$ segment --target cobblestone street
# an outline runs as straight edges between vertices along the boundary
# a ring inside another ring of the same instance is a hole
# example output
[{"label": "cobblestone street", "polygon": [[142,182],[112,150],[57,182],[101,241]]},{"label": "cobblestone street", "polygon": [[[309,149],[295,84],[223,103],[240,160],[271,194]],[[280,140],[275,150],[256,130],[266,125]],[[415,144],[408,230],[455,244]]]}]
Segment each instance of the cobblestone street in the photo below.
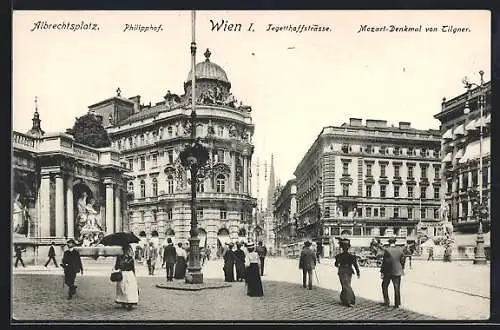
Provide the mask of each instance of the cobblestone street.
[{"label": "cobblestone street", "polygon": [[[21,320],[184,320],[375,320],[481,319],[489,317],[489,299],[441,288],[438,281],[435,286],[415,283],[429,278],[420,278],[430,264],[414,263],[414,270],[408,270],[402,286],[403,308],[396,310],[381,306],[380,282],[376,269],[363,268],[361,280],[353,278],[353,287],[357,296],[357,304],[353,309],[339,305],[340,285],[329,260],[323,260],[317,270],[320,286],[315,279],[312,292],[301,287],[301,277],[296,260],[280,258],[267,258],[263,283],[265,296],[261,298],[251,298],[246,296],[243,283],[234,283],[228,288],[197,291],[183,291],[159,289],[154,286],[165,279],[165,270],[160,268],[156,276],[148,276],[145,265],[137,264],[140,292],[140,304],[132,311],[123,310],[114,303],[114,284],[109,281],[109,274],[113,260],[84,260],[85,276],[77,275],[78,292],[73,300],[67,302],[61,269],[33,267],[15,269],[13,279],[13,318]],[[207,263],[203,270],[206,279],[222,279],[222,261],[218,260]],[[440,264],[433,267],[447,275]],[[483,276],[484,270],[478,272],[475,268],[475,276]],[[453,311],[462,315],[453,319]],[[393,295],[390,288],[391,301]]]}]

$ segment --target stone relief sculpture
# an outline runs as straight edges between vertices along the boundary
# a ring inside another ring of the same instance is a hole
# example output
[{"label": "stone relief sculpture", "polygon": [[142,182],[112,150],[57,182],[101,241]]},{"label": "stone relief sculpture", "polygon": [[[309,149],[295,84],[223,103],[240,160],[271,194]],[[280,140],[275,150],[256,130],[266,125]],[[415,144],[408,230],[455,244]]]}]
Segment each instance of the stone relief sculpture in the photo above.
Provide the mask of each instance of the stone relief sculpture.
[{"label": "stone relief sculpture", "polygon": [[99,210],[96,209],[95,205],[95,201],[92,197],[87,204],[87,200],[88,196],[86,192],[83,192],[81,196],[77,201],[78,223],[77,222],[78,232],[77,236],[84,246],[88,246],[93,244],[97,242],[103,235],[103,231],[102,222]]},{"label": "stone relief sculpture", "polygon": [[234,96],[230,93],[229,93],[227,97],[224,99],[223,104],[231,107],[235,107],[235,105],[237,102],[237,101]]},{"label": "stone relief sculpture", "polygon": [[13,204],[12,219],[12,224],[13,232],[16,234],[21,234],[22,229],[24,221],[23,214],[23,206],[20,200],[20,193],[17,193],[14,200]]}]

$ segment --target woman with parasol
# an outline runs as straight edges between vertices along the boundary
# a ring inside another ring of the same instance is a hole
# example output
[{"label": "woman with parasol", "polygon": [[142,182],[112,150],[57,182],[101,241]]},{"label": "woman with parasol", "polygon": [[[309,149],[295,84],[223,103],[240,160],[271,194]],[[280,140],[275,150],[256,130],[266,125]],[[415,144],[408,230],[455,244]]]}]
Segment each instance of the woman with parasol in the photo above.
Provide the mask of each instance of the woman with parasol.
[{"label": "woman with parasol", "polygon": [[135,243],[139,242],[139,238],[132,233],[120,232],[105,236],[100,242],[104,245],[118,245],[122,247],[123,253],[122,255],[118,255],[115,264],[114,270],[121,272],[122,276],[121,280],[116,282],[116,295],[115,302],[130,310],[132,309],[133,305],[137,305],[139,300],[139,292],[137,280],[135,273],[135,268],[133,251],[129,243]]}]

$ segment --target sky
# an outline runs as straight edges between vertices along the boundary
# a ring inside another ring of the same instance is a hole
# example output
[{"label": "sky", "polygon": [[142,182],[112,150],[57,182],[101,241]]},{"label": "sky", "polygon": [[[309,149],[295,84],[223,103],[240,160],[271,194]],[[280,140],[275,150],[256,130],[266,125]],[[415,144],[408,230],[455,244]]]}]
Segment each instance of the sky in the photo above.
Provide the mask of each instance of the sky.
[{"label": "sky", "polygon": [[[439,122],[432,117],[440,111],[442,97],[452,98],[464,92],[462,78],[467,75],[472,81],[479,82],[478,70],[485,70],[485,80],[490,81],[491,44],[490,12],[486,11],[342,11],[196,11],[197,63],[204,60],[203,54],[208,47],[211,52],[211,61],[220,65],[226,72],[236,98],[251,106],[255,132],[253,139],[255,145],[254,162],[270,163],[270,154],[274,155],[276,177],[283,183],[292,178],[294,170],[324,126],[339,126],[351,117],[388,120],[389,125],[406,120],[419,129],[439,128]],[[160,102],[168,90],[181,95],[190,68],[191,12],[187,11],[51,11],[15,11],[13,17],[13,130],[24,132],[30,129],[36,95],[43,129],[48,132],[63,131],[73,125],[75,118],[86,113],[88,106],[114,95],[119,86],[123,97],[140,95],[143,104]],[[38,21],[48,23],[97,24],[99,30],[32,30]],[[300,33],[287,31],[267,31],[269,24],[279,26],[316,24],[321,27],[328,27],[329,31],[308,31]],[[423,27],[421,32],[359,32],[361,24],[370,27]],[[126,24],[161,27],[158,32],[124,31]],[[241,23],[241,31],[213,30],[213,23]],[[468,31],[462,32],[442,32],[443,24]],[[438,27],[438,32],[426,32],[425,27]],[[260,186],[260,195],[268,188]],[[251,22],[253,31],[248,31]]]}]

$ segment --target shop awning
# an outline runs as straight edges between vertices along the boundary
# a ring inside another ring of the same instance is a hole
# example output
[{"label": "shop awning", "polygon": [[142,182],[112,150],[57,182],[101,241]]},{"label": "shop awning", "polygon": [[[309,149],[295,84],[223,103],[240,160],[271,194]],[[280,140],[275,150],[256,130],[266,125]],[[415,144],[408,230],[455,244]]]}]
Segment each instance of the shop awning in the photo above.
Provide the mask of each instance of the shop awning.
[{"label": "shop awning", "polygon": [[[467,146],[463,156],[459,161],[459,163],[465,163],[469,160],[478,159],[480,156],[480,142],[481,141],[477,140],[467,145]],[[482,151],[483,157],[489,155],[491,150],[490,137],[487,137],[482,140]]]},{"label": "shop awning", "polygon": [[444,157],[442,161],[443,163],[450,162],[451,162],[452,158],[452,153],[450,152],[448,153],[447,153],[445,157]]},{"label": "shop awning", "polygon": [[453,135],[464,135],[465,133],[464,128],[464,124],[460,124],[460,125],[456,127],[453,131]]},{"label": "shop awning", "polygon": [[[451,238],[454,240],[454,244],[458,247],[475,247],[476,245],[477,238],[477,234],[456,234]],[[484,245],[488,247],[491,246],[491,236],[489,231],[488,233],[484,234],[483,233],[484,241]]]},{"label": "shop awning", "polygon": [[445,139],[453,139],[452,129],[451,128],[449,129],[444,133],[442,138]]},{"label": "shop awning", "polygon": [[479,118],[476,118],[468,123],[465,127],[466,130],[469,131],[476,130],[479,126]]},{"label": "shop awning", "polygon": [[217,236],[218,240],[223,247],[227,242],[228,244],[233,241],[231,240],[230,236]]}]

